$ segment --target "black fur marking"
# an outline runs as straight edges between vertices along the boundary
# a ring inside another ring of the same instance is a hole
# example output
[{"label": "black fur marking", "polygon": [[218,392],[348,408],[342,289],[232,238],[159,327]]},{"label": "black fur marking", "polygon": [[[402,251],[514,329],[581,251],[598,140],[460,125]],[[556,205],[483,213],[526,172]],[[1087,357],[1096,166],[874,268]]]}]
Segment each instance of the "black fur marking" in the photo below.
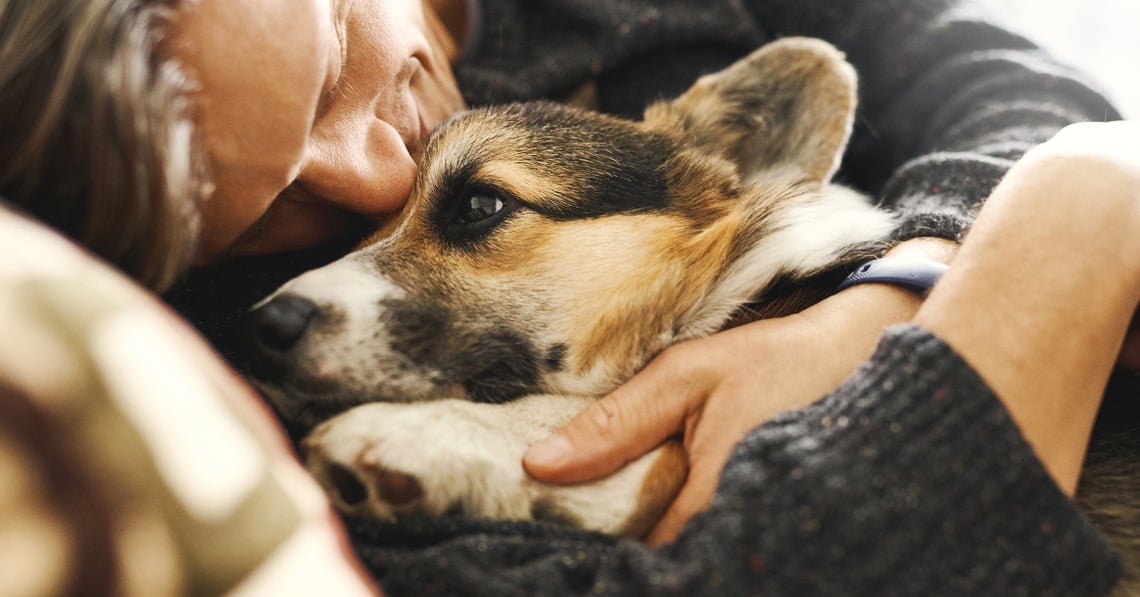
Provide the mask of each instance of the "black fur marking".
[{"label": "black fur marking", "polygon": [[554,109],[548,104],[524,104],[519,112],[529,129],[539,131],[532,149],[536,162],[553,171],[560,181],[573,181],[573,197],[562,197],[535,207],[536,211],[554,220],[584,219],[619,213],[658,211],[668,206],[668,188],[665,177],[667,158],[677,152],[674,142],[663,135],[648,133],[629,122],[559,106]]},{"label": "black fur marking", "polygon": [[381,301],[381,312],[387,313],[392,319],[387,325],[391,348],[405,356],[415,364],[425,364],[436,360],[440,353],[440,346],[449,335],[451,324],[446,311],[433,305],[418,305],[399,300],[387,299]]},{"label": "black fur marking", "polygon": [[446,306],[433,302],[412,302],[388,299],[382,301],[382,308],[392,319],[388,325],[391,349],[404,355],[415,365],[438,369],[447,380],[461,384],[470,400],[488,403],[504,403],[538,391],[542,358],[535,346],[524,337],[490,321],[455,325]]},{"label": "black fur marking", "polygon": [[500,403],[511,401],[538,390],[539,370],[537,354],[533,345],[523,337],[507,331],[498,330],[487,334],[478,335],[478,346],[473,354],[478,356],[478,369],[462,378],[469,397],[475,402]]},{"label": "black fur marking", "polygon": [[564,362],[567,349],[566,344],[556,344],[549,349],[544,363],[548,371],[558,371],[562,369]]},{"label": "black fur marking", "polygon": [[534,520],[545,521],[567,526],[578,527],[582,527],[582,521],[568,510],[556,504],[552,499],[540,497],[533,502],[531,506],[531,515]]}]

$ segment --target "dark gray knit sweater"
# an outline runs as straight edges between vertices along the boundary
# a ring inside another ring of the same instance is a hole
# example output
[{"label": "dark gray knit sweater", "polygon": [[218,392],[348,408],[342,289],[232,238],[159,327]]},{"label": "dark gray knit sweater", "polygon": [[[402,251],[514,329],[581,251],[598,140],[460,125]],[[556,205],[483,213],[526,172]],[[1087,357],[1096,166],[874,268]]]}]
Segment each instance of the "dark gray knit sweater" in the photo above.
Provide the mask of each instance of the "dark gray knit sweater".
[{"label": "dark gray knit sweater", "polygon": [[[1098,595],[1111,587],[1120,566],[1106,544],[1050,480],[993,394],[947,346],[919,330],[899,327],[886,336],[874,358],[841,388],[813,407],[786,415],[755,430],[734,452],[712,510],[696,518],[675,544],[656,551],[632,542],[542,525],[451,519],[408,526],[358,525],[353,528],[358,550],[391,594],[561,595],[578,593],[700,595]],[[1041,54],[1029,42],[989,25],[948,0],[480,0],[473,39],[455,73],[472,105],[563,95],[589,79],[596,83],[602,110],[636,117],[649,101],[681,93],[700,74],[720,69],[765,42],[781,36],[804,35],[826,38],[846,52],[860,74],[861,107],[854,137],[839,178],[873,194],[903,215],[897,238],[927,235],[957,238],[971,222],[973,212],[1017,156],[1071,122],[1117,118],[1105,99],[1077,74]],[[245,260],[200,273],[169,298],[231,357],[224,332],[242,310],[296,272],[336,253]]]}]

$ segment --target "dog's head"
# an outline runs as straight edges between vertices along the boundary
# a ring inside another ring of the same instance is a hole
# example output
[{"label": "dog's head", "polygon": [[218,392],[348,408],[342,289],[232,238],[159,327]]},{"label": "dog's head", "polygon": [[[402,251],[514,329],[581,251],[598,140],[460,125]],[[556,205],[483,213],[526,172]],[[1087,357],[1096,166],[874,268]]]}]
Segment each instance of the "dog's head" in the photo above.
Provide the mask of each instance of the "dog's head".
[{"label": "dog's head", "polygon": [[[412,196],[401,217],[348,257],[289,282],[253,311],[249,330],[255,378],[286,418],[305,426],[362,402],[459,398],[499,403],[533,392],[600,394],[613,387],[669,343],[718,330],[738,307],[776,280],[818,272],[881,221],[859,221],[858,200],[826,191],[848,138],[855,106],[855,73],[834,48],[815,40],[788,39],[766,46],[721,73],[704,77],[680,98],[649,107],[642,122],[629,121],[549,103],[529,103],[464,112],[433,132]],[[803,222],[837,209],[835,201],[852,203],[851,214],[825,217],[806,235]]]}]

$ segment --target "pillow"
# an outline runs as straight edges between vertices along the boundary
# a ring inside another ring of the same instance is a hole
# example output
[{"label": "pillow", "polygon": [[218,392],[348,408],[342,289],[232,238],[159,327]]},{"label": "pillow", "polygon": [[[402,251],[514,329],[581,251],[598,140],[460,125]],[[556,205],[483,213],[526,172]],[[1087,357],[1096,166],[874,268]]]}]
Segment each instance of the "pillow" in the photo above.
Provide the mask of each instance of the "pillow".
[{"label": "pillow", "polygon": [[298,462],[281,430],[254,390],[228,368],[189,326],[154,296],[52,231],[0,205],[0,396],[0,572],[6,595],[80,594],[165,595],[181,594],[368,595],[379,592],[352,554],[345,535],[322,492]]}]

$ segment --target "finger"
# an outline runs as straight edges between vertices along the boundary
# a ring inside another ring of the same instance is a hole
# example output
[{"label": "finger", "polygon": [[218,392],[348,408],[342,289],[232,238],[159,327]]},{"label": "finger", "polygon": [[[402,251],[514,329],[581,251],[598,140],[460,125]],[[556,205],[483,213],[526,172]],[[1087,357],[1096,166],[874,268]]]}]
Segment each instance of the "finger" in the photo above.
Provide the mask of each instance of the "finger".
[{"label": "finger", "polygon": [[[708,508],[719,485],[722,473],[729,456],[750,425],[740,427],[741,419],[715,418],[701,423],[706,426],[703,433],[698,429],[689,449],[690,459],[689,474],[684,486],[678,495],[646,539],[648,544],[655,546],[674,541],[692,517]],[[701,416],[710,416],[709,409],[715,406],[709,404]],[[686,436],[690,435],[692,431],[686,431]],[[717,398],[711,397],[710,402]]]},{"label": "finger", "polygon": [[687,417],[705,397],[703,375],[671,366],[667,359],[657,359],[624,385],[586,408],[552,436],[531,446],[525,454],[523,464],[528,473],[547,482],[570,483],[590,480],[609,474],[625,463],[647,452],[668,438],[680,432]]},{"label": "finger", "polygon": [[721,468],[706,464],[690,466],[689,477],[681,491],[658,523],[646,538],[646,542],[653,547],[674,541],[692,517],[708,508],[719,483]]}]

